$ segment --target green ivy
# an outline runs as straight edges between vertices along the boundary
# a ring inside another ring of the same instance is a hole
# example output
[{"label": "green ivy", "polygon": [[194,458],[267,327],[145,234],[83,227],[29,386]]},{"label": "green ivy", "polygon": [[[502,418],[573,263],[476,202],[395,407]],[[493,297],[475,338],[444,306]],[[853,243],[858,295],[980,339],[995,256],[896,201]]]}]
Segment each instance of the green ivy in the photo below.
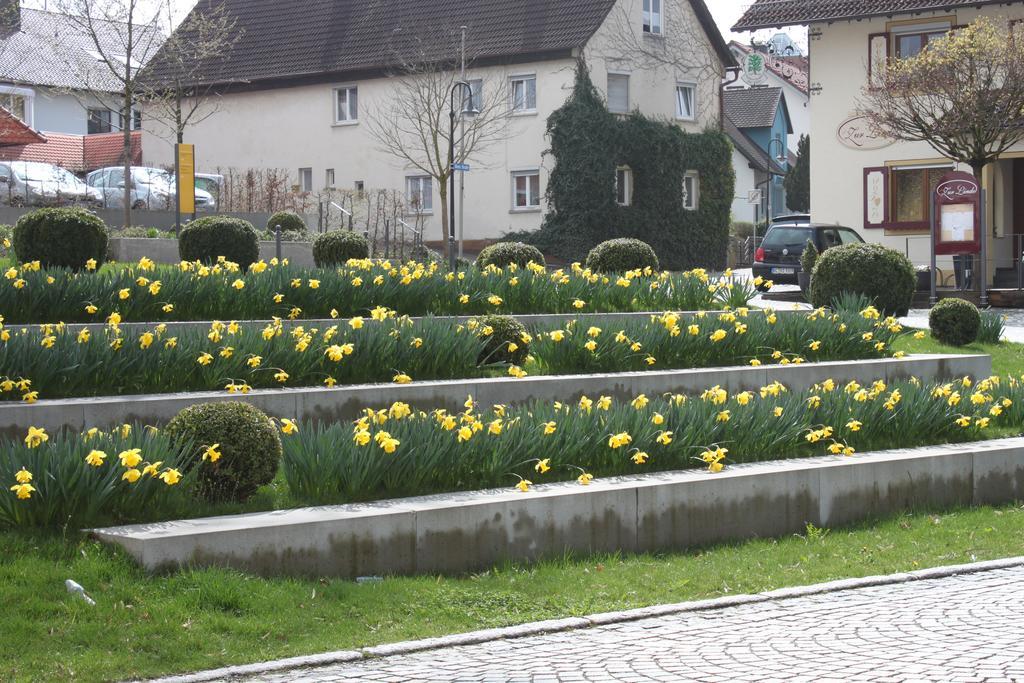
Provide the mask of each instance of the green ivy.
[{"label": "green ivy", "polygon": [[[548,118],[547,133],[552,145],[548,151],[555,161],[547,186],[548,213],[540,231],[522,237],[548,253],[573,261],[582,261],[591,248],[608,239],[630,236],[651,244],[665,269],[678,270],[700,267],[719,269],[725,266],[731,206],[734,194],[735,178],[731,164],[732,146],[726,135],[714,129],[693,135],[666,121],[655,120],[636,113],[622,119],[610,113],[582,62],[578,67],[573,91],[565,104]],[[633,178],[632,204],[626,208],[616,204],[615,177],[618,166],[630,166]],[[699,173],[699,202],[695,212],[683,209],[682,182],[688,170]]]}]

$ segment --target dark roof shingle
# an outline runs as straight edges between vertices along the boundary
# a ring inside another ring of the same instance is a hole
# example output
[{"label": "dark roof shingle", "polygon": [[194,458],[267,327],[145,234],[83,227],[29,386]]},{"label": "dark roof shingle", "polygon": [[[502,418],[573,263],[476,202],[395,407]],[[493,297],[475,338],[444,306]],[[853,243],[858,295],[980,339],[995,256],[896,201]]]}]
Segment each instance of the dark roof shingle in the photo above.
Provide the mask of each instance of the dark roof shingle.
[{"label": "dark roof shingle", "polygon": [[745,31],[805,24],[909,13],[944,10],[969,6],[973,7],[991,4],[1005,4],[1006,0],[974,0],[964,1],[942,0],[756,0],[733,27],[733,31]]},{"label": "dark roof shingle", "polygon": [[766,173],[770,168],[774,174],[785,175],[785,170],[750,138],[731,121],[727,117],[724,121],[724,131],[731,139],[735,148],[758,170]]},{"label": "dark roof shingle", "polygon": [[[198,81],[203,84],[285,82],[384,72],[399,67],[399,57],[441,61],[458,59],[461,26],[467,26],[467,55],[479,64],[525,61],[545,56],[564,55],[585,45],[615,5],[615,0],[436,0],[432,2],[417,0],[201,0],[192,12],[203,13],[221,7],[242,33],[227,56],[198,70]],[[730,66],[735,63],[703,0],[689,0],[722,62]],[[149,68],[149,77],[158,84],[172,73],[157,54]]]},{"label": "dark roof shingle", "polygon": [[733,122],[739,129],[752,128],[764,128],[773,126],[776,118],[778,108],[783,100],[783,93],[781,87],[759,87],[754,88],[726,89],[723,94],[723,105],[725,116]]}]

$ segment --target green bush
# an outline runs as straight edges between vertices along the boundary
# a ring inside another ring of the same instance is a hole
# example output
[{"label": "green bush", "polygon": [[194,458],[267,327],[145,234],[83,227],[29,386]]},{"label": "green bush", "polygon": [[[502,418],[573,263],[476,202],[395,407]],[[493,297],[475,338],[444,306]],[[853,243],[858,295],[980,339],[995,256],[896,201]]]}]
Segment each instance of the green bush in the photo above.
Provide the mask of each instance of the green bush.
[{"label": "green bush", "polygon": [[902,316],[906,314],[911,304],[916,286],[916,272],[910,261],[901,253],[878,244],[849,244],[831,248],[821,254],[813,271],[812,304],[817,307],[831,306],[834,300],[844,292],[863,295],[872,301],[877,308],[886,315]]},{"label": "green bush", "polygon": [[[735,221],[731,223],[730,232],[730,236],[746,239],[753,236],[755,229],[755,225],[753,222],[745,221]],[[764,233],[758,230],[759,234],[763,234]]]},{"label": "green bush", "polygon": [[13,246],[19,262],[39,261],[43,267],[59,267],[82,270],[90,259],[96,260],[97,267],[107,259],[108,234],[104,222],[95,215],[83,209],[69,208],[44,208],[23,215],[17,222],[13,231]]},{"label": "green bush", "polygon": [[531,261],[542,266],[546,266],[546,262],[542,253],[536,247],[520,242],[499,242],[485,247],[478,256],[475,263],[477,268],[482,270],[490,265],[500,268],[504,268],[513,263],[520,267],[524,267]]},{"label": "green bush", "polygon": [[280,226],[282,233],[287,232],[307,232],[308,228],[303,218],[297,214],[292,212],[282,211],[273,214],[267,221],[266,230],[272,234],[275,232],[275,228]]},{"label": "green bush", "polygon": [[977,339],[981,322],[981,314],[975,305],[965,300],[957,298],[948,298],[940,301],[933,307],[929,315],[929,324],[931,332],[933,338],[942,343],[954,346],[962,346],[972,343]]},{"label": "green bush", "polygon": [[271,482],[276,475],[282,452],[281,441],[275,426],[268,416],[250,404],[242,402],[225,402],[200,404],[185,408],[169,422],[163,431],[175,441],[191,443],[201,453],[216,444],[221,455],[215,462],[207,461],[199,468],[196,480],[197,495],[211,502],[245,501],[255,493],[258,488]]},{"label": "green bush", "polygon": [[[304,242],[309,243],[313,241],[313,236],[310,232],[288,230],[290,231],[281,231],[281,242]],[[258,235],[261,241],[276,242],[276,235],[274,232],[264,231]]]},{"label": "green bush", "polygon": [[[488,340],[478,359],[478,364],[503,363],[522,365],[530,351],[530,337],[525,326],[513,317],[498,315],[486,315],[474,319],[478,326],[475,331]],[[488,336],[484,334],[488,327],[491,332]],[[515,344],[514,350],[510,351],[510,344]]]},{"label": "green bush", "polygon": [[215,263],[222,255],[226,260],[236,263],[244,270],[259,259],[259,244],[257,232],[250,222],[241,219],[222,216],[210,216],[191,221],[181,232],[179,238],[179,252],[181,259],[188,261],[199,261],[205,263]]},{"label": "green bush", "polygon": [[312,251],[316,266],[321,268],[343,265],[350,259],[364,259],[369,257],[369,243],[365,236],[360,233],[348,230],[326,232],[318,236],[313,243]]},{"label": "green bush", "polygon": [[807,240],[800,260],[802,271],[808,274],[812,274],[818,258],[820,254],[814,244],[811,240]]},{"label": "green bush", "polygon": [[619,238],[600,243],[591,250],[586,259],[586,266],[594,272],[613,273],[642,269],[649,267],[655,271],[659,270],[659,260],[652,247],[641,240],[629,238]]}]

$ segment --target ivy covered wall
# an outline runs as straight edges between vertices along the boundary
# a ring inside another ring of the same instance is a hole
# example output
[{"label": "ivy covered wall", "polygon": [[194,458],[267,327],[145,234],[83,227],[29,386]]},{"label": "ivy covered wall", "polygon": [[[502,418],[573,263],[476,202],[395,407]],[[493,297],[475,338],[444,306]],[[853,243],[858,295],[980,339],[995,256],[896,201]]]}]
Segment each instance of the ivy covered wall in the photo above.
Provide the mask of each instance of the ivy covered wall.
[{"label": "ivy covered wall", "polygon": [[[541,230],[524,237],[548,253],[573,261],[582,261],[593,246],[609,238],[634,237],[652,244],[664,268],[675,270],[702,267],[720,269],[725,267],[731,206],[734,196],[735,178],[731,164],[732,147],[726,135],[713,129],[700,134],[688,134],[676,126],[635,113],[623,118],[609,113],[599,92],[594,86],[584,65],[578,65],[574,91],[563,106],[549,117],[547,128],[554,165],[547,186],[548,213]],[[616,168],[627,165],[632,171],[633,185],[631,206],[619,206],[616,202]],[[698,203],[695,211],[683,209],[683,179],[688,170],[699,173]]]}]

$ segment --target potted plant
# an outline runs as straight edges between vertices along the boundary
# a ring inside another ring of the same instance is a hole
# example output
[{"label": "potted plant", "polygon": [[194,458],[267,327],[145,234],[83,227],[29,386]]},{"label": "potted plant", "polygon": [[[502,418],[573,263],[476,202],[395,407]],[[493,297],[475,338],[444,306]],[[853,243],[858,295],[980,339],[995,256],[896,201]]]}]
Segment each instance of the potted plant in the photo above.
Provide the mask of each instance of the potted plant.
[{"label": "potted plant", "polygon": [[819,255],[819,253],[812,241],[808,240],[801,255],[800,260],[801,270],[798,274],[798,282],[802,294],[807,298],[809,298],[812,274]]}]

